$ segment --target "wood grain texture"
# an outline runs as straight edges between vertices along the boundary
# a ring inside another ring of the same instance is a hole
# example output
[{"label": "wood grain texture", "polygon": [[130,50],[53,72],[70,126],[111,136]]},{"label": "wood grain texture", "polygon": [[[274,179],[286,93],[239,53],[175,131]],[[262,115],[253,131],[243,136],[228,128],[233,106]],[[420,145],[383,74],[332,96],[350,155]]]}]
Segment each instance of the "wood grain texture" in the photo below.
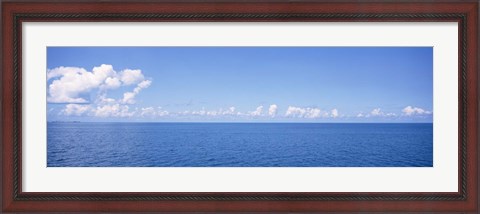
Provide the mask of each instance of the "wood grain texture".
[{"label": "wood grain texture", "polygon": [[[33,3],[25,1],[2,1],[2,65],[1,82],[2,94],[1,107],[2,171],[2,210],[11,212],[28,211],[104,211],[146,211],[249,211],[294,212],[321,211],[365,212],[382,211],[393,212],[397,211],[471,212],[475,214],[478,210],[478,62],[478,1],[442,1],[425,3],[416,1],[389,2],[358,2],[344,1],[340,3],[324,2],[272,2],[268,1],[256,2],[171,2],[145,1],[141,3],[118,1],[113,2],[81,1],[66,3],[62,1],[46,1]],[[348,21],[427,21],[431,22],[456,21],[461,27],[459,33],[459,180],[465,181],[466,186],[459,181],[459,189],[466,188],[467,192],[451,193],[274,193],[29,193],[21,192],[21,99],[21,23],[25,21],[49,21],[53,22],[78,21],[246,21],[329,21],[337,22]],[[157,14],[175,14],[169,17]],[[324,14],[308,16],[304,14]],[[328,17],[325,14],[337,14]]]}]

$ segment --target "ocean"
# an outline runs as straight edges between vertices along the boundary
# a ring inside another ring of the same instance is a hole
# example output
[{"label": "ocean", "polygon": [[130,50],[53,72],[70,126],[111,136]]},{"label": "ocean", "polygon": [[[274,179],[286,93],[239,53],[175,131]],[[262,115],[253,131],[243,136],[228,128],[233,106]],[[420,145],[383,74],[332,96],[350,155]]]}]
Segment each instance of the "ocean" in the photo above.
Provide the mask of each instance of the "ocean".
[{"label": "ocean", "polygon": [[429,123],[288,123],[101,123],[79,122],[47,122],[47,167],[54,167],[433,167],[433,124]]}]

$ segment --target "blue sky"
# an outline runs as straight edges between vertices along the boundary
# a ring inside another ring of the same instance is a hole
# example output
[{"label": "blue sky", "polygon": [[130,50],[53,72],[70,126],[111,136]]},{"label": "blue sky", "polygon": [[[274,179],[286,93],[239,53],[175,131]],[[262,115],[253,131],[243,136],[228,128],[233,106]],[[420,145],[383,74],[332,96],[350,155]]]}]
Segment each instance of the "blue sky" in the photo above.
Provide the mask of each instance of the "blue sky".
[{"label": "blue sky", "polygon": [[129,121],[136,122],[147,121],[170,122],[433,122],[433,47],[218,47],[48,47],[47,52],[47,120],[52,121]]}]

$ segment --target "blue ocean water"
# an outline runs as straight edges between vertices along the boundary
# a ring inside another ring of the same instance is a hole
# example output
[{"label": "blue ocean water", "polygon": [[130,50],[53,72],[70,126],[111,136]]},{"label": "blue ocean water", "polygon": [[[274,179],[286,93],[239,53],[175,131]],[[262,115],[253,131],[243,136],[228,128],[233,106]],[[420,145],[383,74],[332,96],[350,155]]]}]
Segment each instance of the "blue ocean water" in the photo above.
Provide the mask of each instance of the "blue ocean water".
[{"label": "blue ocean water", "polygon": [[220,167],[433,167],[433,127],[431,123],[414,124],[396,123],[398,124],[318,123],[102,123],[48,122],[47,127],[47,167]]}]

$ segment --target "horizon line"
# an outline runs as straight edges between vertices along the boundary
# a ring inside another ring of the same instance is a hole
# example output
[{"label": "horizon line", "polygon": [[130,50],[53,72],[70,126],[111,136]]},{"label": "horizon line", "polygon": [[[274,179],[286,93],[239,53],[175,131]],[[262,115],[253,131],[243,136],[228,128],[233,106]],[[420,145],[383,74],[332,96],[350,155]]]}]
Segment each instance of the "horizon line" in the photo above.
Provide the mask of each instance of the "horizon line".
[{"label": "horizon line", "polygon": [[256,123],[261,124],[433,124],[433,122],[251,122],[247,121],[243,122],[239,122],[217,121],[134,121],[130,122],[122,121],[47,121],[47,123],[233,123],[231,124],[239,123],[252,124]]}]

